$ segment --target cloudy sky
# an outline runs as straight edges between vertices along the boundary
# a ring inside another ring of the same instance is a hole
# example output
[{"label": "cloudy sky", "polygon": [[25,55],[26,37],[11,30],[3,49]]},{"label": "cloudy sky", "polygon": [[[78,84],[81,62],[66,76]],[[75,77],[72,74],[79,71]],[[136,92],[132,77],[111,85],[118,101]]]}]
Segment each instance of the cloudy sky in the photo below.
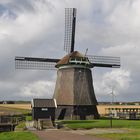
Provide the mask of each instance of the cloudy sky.
[{"label": "cloudy sky", "polygon": [[38,57],[59,58],[63,57],[66,53],[63,48],[64,44],[64,8],[74,7],[77,8],[76,40],[75,49],[85,54],[86,48],[88,48],[88,55],[121,56],[121,69],[101,68],[96,68],[92,69],[93,78],[93,82],[97,99],[99,101],[111,101],[111,91],[113,90],[116,96],[115,101],[140,101],[139,95],[140,91],[140,60],[140,7],[140,0],[23,0],[25,1],[17,0],[0,0],[0,100],[30,100],[35,97],[46,98],[51,98],[53,94],[55,85],[56,75],[56,71],[26,70],[16,70],[14,60],[15,56],[27,56]]}]

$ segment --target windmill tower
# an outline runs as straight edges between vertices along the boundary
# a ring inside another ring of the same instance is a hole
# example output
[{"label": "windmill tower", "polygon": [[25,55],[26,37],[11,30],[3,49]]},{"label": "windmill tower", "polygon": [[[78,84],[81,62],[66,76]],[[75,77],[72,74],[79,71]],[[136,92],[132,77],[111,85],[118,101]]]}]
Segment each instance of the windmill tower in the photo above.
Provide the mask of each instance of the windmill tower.
[{"label": "windmill tower", "polygon": [[76,9],[74,8],[66,8],[65,11],[65,32],[64,45],[64,49],[68,54],[61,59],[44,58],[24,57],[15,57],[16,67],[18,69],[37,69],[50,70],[56,68],[57,68],[57,77],[55,89],[54,94],[54,98],[56,99],[57,105],[56,117],[59,119],[69,118],[74,116],[80,119],[86,119],[87,116],[93,116],[94,118],[98,118],[99,116],[96,105],[97,105],[97,102],[94,91],[93,84],[91,68],[98,67],[104,67],[119,68],[120,66],[120,58],[118,57],[100,56],[84,55],[74,50],[75,35],[76,15]]}]

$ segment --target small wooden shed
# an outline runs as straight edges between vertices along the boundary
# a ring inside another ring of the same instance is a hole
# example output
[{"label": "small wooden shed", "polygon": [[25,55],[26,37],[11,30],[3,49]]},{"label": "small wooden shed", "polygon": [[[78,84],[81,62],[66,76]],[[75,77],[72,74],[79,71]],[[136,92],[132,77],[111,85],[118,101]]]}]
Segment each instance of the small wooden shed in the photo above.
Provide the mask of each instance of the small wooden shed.
[{"label": "small wooden shed", "polygon": [[53,122],[55,119],[55,111],[57,107],[56,100],[54,99],[33,99],[31,103],[32,109],[32,116],[33,120],[39,121],[37,120],[39,119],[51,119]]}]

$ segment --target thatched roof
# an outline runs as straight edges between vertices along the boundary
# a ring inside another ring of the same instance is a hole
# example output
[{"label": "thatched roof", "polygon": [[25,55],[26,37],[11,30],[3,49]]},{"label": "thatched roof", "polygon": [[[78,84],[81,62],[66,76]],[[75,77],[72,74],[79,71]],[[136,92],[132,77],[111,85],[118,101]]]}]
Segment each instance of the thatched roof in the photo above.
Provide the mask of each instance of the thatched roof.
[{"label": "thatched roof", "polygon": [[85,56],[77,51],[75,51],[65,56],[59,61],[58,62],[56,65],[57,68],[59,65],[63,65],[68,64],[70,58],[77,57],[83,57]]}]

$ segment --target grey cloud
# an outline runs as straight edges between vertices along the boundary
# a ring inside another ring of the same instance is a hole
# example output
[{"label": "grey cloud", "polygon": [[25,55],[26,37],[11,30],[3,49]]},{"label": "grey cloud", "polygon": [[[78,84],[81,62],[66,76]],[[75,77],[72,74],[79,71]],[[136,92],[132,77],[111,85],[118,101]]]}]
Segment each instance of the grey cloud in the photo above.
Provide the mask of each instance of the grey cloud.
[{"label": "grey cloud", "polygon": [[[78,7],[76,31],[76,50],[84,53],[87,47],[89,49],[88,54],[95,55],[117,55],[122,57],[122,69],[130,72],[131,83],[126,90],[120,89],[117,95],[118,100],[137,100],[139,93],[139,85],[138,87],[139,79],[139,48],[133,49],[140,45],[139,36],[140,35],[139,28],[139,9],[136,4],[140,3],[137,0],[133,2],[130,0],[117,0],[113,1],[109,0],[89,0],[85,1],[77,0],[73,0],[69,1],[65,0],[56,0],[52,1],[46,0],[11,0],[13,1],[5,0],[0,2],[0,77],[0,95],[2,99],[19,99],[30,100],[35,95],[33,92],[29,93],[34,85],[38,86],[37,90],[38,92],[40,85],[39,81],[55,82],[56,78],[56,71],[15,70],[14,63],[14,57],[17,56],[50,57],[60,58],[67,54],[63,51],[64,25],[64,7]],[[102,90],[101,85],[97,85],[103,77],[107,73],[111,73],[112,69],[98,68],[93,69],[93,75],[94,85],[99,87],[95,88],[96,95],[99,101],[108,99],[107,98],[105,91],[97,90],[97,88]],[[45,96],[44,88],[47,84],[41,82],[42,90],[43,94],[39,96],[48,97],[47,91]],[[7,21],[6,17],[1,17],[5,14],[10,20]],[[54,91],[50,91],[52,95]],[[133,93],[133,98],[130,97]],[[127,17],[124,18],[126,13]],[[127,26],[124,25],[128,22]],[[1,86],[5,84],[6,86]],[[9,13],[5,12],[9,11]]]}]

